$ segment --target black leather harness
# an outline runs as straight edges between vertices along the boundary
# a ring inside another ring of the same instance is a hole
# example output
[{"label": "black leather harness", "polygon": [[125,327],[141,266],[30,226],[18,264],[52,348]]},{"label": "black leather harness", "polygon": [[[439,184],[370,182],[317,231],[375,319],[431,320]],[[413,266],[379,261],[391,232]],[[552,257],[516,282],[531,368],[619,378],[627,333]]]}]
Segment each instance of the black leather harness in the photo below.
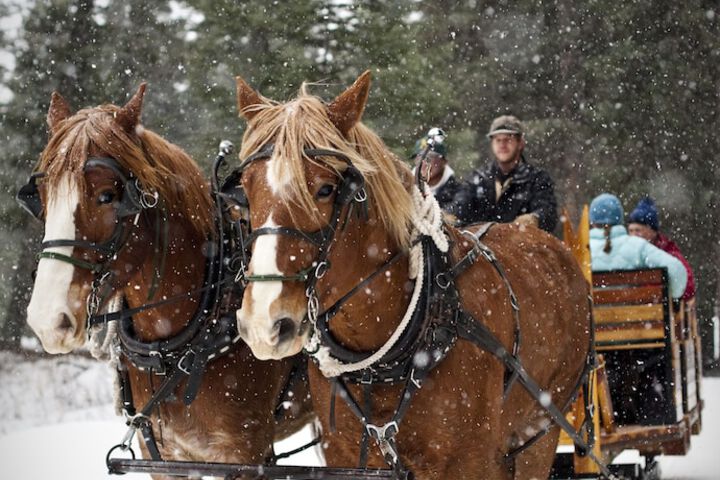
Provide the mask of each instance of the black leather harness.
[{"label": "black leather harness", "polygon": [[[506,274],[490,248],[482,243],[481,238],[493,225],[489,224],[475,233],[465,232],[475,246],[456,264],[451,266],[448,256],[438,250],[430,236],[421,236],[418,240],[424,253],[425,264],[423,270],[425,277],[419,303],[406,330],[395,345],[377,362],[368,368],[331,378],[331,427],[334,426],[335,396],[339,394],[364,427],[361,441],[360,468],[367,464],[369,438],[374,439],[386,461],[398,479],[410,479],[413,475],[400,461],[396,440],[400,424],[414,396],[431,370],[441,362],[459,338],[469,341],[494,355],[505,367],[504,396],[507,397],[512,385],[517,381],[546,410],[552,421],[566,431],[583,454],[590,456],[608,478],[613,478],[607,467],[592,452],[592,410],[586,399],[586,416],[585,433],[589,442],[569,424],[560,408],[547,400],[548,396],[526,371],[519,358],[520,338],[519,304]],[[463,309],[454,280],[481,257],[489,261],[502,279],[508,291],[515,322],[514,347],[509,351],[488,328]],[[344,347],[333,336],[329,327],[330,320],[348,299],[393,264],[407,255],[401,251],[382,265],[372,274],[354,287],[324,312],[316,311],[319,303],[314,295],[315,283],[330,267],[327,257],[336,232],[342,209],[353,197],[345,194],[341,200],[336,200],[327,235],[323,238],[315,264],[318,268],[307,275],[308,311],[306,320],[313,325],[320,339],[319,346],[328,348],[332,358],[343,363],[355,363],[368,359],[373,353],[355,352]],[[371,393],[373,385],[404,383],[404,388],[392,420],[381,426],[373,424],[371,417]],[[574,392],[583,384],[587,390],[589,373],[595,365],[594,346],[591,338],[587,360]],[[513,467],[514,457],[549,431],[549,426],[505,455]],[[304,236],[309,233],[283,228],[276,228],[262,233]],[[348,387],[349,382],[363,386],[363,404],[355,399]],[[243,167],[259,158],[267,158],[273,153],[270,146],[269,152],[261,152],[243,161]],[[335,155],[352,165],[342,153],[324,150],[320,155]],[[272,280],[299,280],[299,278],[278,278]],[[564,409],[573,401],[571,397]],[[310,356],[318,352],[309,351]]]},{"label": "black leather harness", "polygon": [[[242,250],[242,224],[231,220],[227,213],[238,201],[231,193],[220,191],[217,176],[220,167],[232,149],[232,144],[224,142],[216,159],[213,171],[213,193],[216,210],[216,227],[217,237],[211,245],[205,270],[203,287],[131,309],[124,305],[120,311],[101,314],[95,313],[111,293],[107,281],[110,265],[124,245],[127,237],[126,218],[133,216],[137,218],[148,209],[154,207],[133,174],[127,172],[113,158],[91,158],[86,163],[85,168],[109,168],[123,181],[123,198],[115,205],[117,220],[116,227],[109,240],[101,243],[64,239],[43,242],[40,258],[53,258],[91,271],[95,276],[91,297],[87,302],[95,307],[88,311],[87,331],[96,326],[118,321],[119,354],[137,368],[148,373],[151,379],[156,375],[162,379],[149,400],[140,410],[136,410],[129,374],[124,364],[120,363],[118,369],[121,404],[130,428],[122,443],[111,449],[107,457],[116,449],[128,450],[135,430],[141,433],[152,460],[162,460],[150,419],[153,411],[163,402],[172,397],[176,388],[186,380],[182,400],[185,405],[190,405],[198,393],[207,363],[228,351],[239,339],[234,315],[223,315],[228,312],[233,313],[237,307],[233,301],[242,298],[243,285],[237,282],[239,262],[233,256]],[[201,298],[193,317],[179,333],[170,338],[149,342],[140,341],[134,332],[132,319],[136,314],[185,299],[190,299],[199,294]],[[20,205],[40,221],[44,217],[37,182],[45,174],[39,172],[32,174],[27,184],[20,189],[16,197]],[[106,258],[104,262],[95,264],[44,249],[61,246],[69,246],[99,251]],[[287,383],[294,382],[303,375],[303,369],[295,368]],[[281,395],[278,404],[285,399]]]}]

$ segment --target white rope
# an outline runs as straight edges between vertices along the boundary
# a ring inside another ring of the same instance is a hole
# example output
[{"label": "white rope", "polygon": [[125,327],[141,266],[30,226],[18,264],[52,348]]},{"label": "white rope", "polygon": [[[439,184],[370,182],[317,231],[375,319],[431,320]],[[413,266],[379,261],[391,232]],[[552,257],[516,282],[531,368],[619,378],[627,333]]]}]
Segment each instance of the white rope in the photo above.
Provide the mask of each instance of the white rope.
[{"label": "white rope", "polygon": [[[306,346],[306,350],[317,352],[312,355],[316,360],[322,373],[327,377],[335,377],[342,374],[362,370],[368,368],[383,358],[397,342],[407,327],[415,311],[423,285],[424,279],[423,271],[424,263],[424,256],[421,244],[417,244],[411,248],[409,259],[409,278],[415,278],[415,284],[412,296],[407,310],[400,323],[392,335],[381,348],[365,360],[349,364],[344,364],[332,356],[329,347],[320,346],[320,338],[318,333],[314,331]],[[413,241],[420,235],[430,236],[436,245],[442,252],[446,252],[449,247],[448,240],[442,229],[442,212],[436,199],[424,183],[424,195],[417,187],[413,187],[412,194],[414,211],[411,219],[413,226]]]},{"label": "white rope", "polygon": [[[335,377],[345,373],[361,370],[369,367],[380,360],[395,345],[406,328],[415,310],[422,288],[424,277],[420,270],[415,279],[415,285],[409,306],[403,318],[394,333],[383,346],[368,358],[359,362],[348,364],[344,364],[340,362],[332,356],[328,347],[319,347],[313,356],[318,362],[319,367],[325,377]],[[411,265],[415,262],[419,265],[418,269],[422,269],[423,261],[423,254],[421,245],[417,244],[411,251]],[[315,334],[310,342],[319,342],[319,336]],[[307,349],[313,351],[313,346],[308,345]]]},{"label": "white rope", "polygon": [[430,236],[433,240],[438,249],[442,252],[447,252],[449,247],[449,242],[442,228],[443,218],[442,211],[439,204],[427,185],[423,182],[423,193],[417,187],[413,185],[412,193],[412,197],[414,209],[411,219],[414,229],[413,236],[420,234]]}]

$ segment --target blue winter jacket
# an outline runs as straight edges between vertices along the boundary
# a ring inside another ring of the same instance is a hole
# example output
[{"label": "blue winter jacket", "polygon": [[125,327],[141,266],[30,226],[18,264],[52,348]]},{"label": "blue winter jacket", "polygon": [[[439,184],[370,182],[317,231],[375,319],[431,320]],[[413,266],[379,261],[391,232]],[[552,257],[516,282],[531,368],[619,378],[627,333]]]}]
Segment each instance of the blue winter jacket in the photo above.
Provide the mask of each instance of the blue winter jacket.
[{"label": "blue winter jacket", "polygon": [[591,228],[590,233],[590,245],[593,271],[624,270],[650,268],[668,268],[670,295],[674,298],[681,297],[685,289],[687,281],[687,273],[683,265],[678,259],[658,248],[642,238],[628,235],[626,229],[623,225],[616,225],[611,228],[610,234],[611,242],[611,250],[609,254],[603,251],[606,241],[604,229],[600,228]]}]

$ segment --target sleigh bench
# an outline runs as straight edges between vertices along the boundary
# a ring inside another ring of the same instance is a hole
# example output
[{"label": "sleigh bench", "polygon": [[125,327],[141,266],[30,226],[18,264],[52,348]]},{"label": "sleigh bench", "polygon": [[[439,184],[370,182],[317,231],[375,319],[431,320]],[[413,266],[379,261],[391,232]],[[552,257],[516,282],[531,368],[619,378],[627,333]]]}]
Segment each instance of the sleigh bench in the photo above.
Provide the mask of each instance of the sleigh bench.
[{"label": "sleigh bench", "polygon": [[673,302],[669,295],[667,270],[663,269],[598,272],[592,274],[596,349],[604,359],[607,381],[605,386],[611,406],[600,406],[603,431],[601,441],[604,450],[638,449],[644,456],[665,455],[684,455],[690,447],[690,434],[700,432],[702,402],[700,393],[701,369],[700,339],[698,333],[694,299],[687,302]]}]

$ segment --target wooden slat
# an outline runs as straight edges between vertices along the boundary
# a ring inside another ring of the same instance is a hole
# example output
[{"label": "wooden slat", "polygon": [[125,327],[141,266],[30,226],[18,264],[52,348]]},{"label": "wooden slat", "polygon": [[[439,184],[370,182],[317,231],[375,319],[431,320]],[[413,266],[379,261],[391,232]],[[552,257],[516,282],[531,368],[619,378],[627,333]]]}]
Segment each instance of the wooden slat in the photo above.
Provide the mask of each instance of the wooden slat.
[{"label": "wooden slat", "polygon": [[598,403],[601,423],[605,432],[610,433],[614,431],[615,427],[612,401],[606,372],[604,359],[602,355],[598,355],[598,361],[599,365],[596,370],[598,395]]},{"label": "wooden slat", "polygon": [[637,286],[626,288],[593,289],[593,298],[595,305],[618,304],[662,304],[663,300],[663,287],[659,285],[652,285],[648,286]]},{"label": "wooden slat", "polygon": [[655,450],[658,454],[662,452],[663,445],[681,439],[686,435],[687,427],[683,420],[675,424],[654,426],[643,426],[637,425],[620,427],[615,431],[611,433],[602,433],[601,440],[604,451],[616,451],[629,448],[641,448],[647,452],[651,452]]},{"label": "wooden slat", "polygon": [[593,288],[608,286],[631,285],[647,285],[652,284],[661,285],[663,281],[663,277],[664,269],[652,269],[648,270],[615,271],[611,272],[593,272]]},{"label": "wooden slat", "polygon": [[606,345],[596,344],[596,350],[600,352],[605,351],[625,350],[638,349],[665,348],[665,342],[654,342],[652,343],[638,343],[616,344],[610,344]]},{"label": "wooden slat", "polygon": [[673,379],[674,403],[676,411],[676,415],[678,419],[681,419],[683,415],[683,393],[682,370],[681,347],[680,343],[671,343],[672,357],[672,369]]},{"label": "wooden slat", "polygon": [[634,321],[612,322],[604,323],[596,325],[596,331],[601,331],[605,332],[623,330],[642,330],[640,329],[649,330],[662,329],[664,332],[664,322],[657,320],[652,320],[648,321]]},{"label": "wooden slat", "polygon": [[648,329],[642,328],[616,328],[618,329],[606,330],[596,330],[595,337],[595,342],[598,344],[606,344],[623,342],[623,343],[641,340],[660,340],[664,339],[664,328],[652,328]]},{"label": "wooden slat", "polygon": [[602,307],[594,307],[593,314],[596,325],[607,323],[630,322],[652,321],[650,320],[660,321],[664,321],[664,310],[663,305],[640,305],[624,306]]},{"label": "wooden slat", "polygon": [[697,376],[695,360],[694,339],[689,339],[682,342],[683,373],[684,391],[683,389],[684,403],[684,410],[686,413],[694,409],[697,404]]}]

